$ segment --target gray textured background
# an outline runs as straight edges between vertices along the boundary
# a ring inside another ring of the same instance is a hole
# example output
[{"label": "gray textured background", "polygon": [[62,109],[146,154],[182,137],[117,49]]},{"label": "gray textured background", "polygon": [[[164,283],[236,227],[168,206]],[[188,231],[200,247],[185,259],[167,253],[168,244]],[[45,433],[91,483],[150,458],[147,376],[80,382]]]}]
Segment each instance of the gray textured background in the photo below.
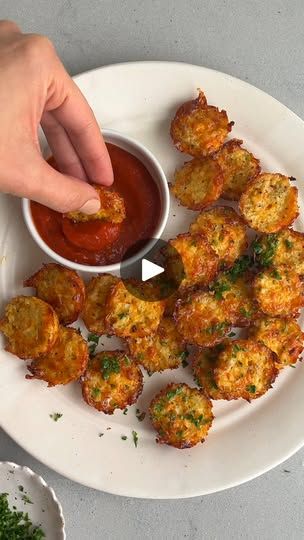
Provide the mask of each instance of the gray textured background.
[{"label": "gray textured background", "polygon": [[[101,65],[132,60],[175,60],[199,64],[226,72],[248,81],[274,96],[304,118],[303,86],[304,56],[304,5],[302,0],[280,1],[276,0],[74,0],[0,0],[0,18],[12,18],[26,31],[47,34],[53,41],[68,70],[73,74]],[[71,482],[54,473],[33,459],[0,431],[0,460],[9,460],[28,465],[44,477],[55,489],[63,505],[69,540],[112,540],[133,539],[137,540],[222,539],[302,539],[304,535],[303,495],[304,491],[304,451],[267,474],[245,485],[217,494],[188,500],[159,502],[115,497],[88,489]]]}]

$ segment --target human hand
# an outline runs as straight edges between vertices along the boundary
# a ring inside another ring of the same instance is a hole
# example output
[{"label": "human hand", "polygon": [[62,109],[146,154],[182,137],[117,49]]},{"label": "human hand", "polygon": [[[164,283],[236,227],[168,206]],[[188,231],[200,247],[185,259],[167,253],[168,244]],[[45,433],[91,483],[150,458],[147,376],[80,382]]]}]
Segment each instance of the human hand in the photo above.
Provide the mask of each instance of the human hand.
[{"label": "human hand", "polygon": [[[93,113],[83,95],[65,70],[49,40],[41,36],[22,33],[14,23],[7,21],[0,21],[0,92],[1,114],[0,143],[0,191],[32,199],[60,212],[79,210],[88,214],[98,211],[100,206],[98,194],[88,182],[110,186],[114,180],[110,159],[99,128]],[[43,158],[40,151],[38,136],[38,129],[41,124],[60,171],[54,170]]]}]

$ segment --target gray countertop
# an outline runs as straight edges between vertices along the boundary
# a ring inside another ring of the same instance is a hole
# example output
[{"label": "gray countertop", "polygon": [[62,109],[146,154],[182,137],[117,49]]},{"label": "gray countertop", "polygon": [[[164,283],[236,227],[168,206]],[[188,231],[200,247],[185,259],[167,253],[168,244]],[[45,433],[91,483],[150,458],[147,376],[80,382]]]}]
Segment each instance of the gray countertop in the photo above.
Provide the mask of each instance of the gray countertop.
[{"label": "gray countertop", "polygon": [[[68,70],[73,74],[101,65],[133,60],[166,60],[183,61],[213,68],[241,78],[266,91],[304,118],[304,49],[303,44],[304,6],[302,1],[259,0],[23,0],[0,0],[0,18],[13,18],[25,31],[47,34],[53,41]],[[304,534],[303,493],[304,489],[304,450],[262,477],[236,488],[217,494],[180,501],[154,501],[122,498],[91,490],[71,482],[46,468],[21,449],[4,433],[0,431],[0,460],[8,460],[27,465],[43,476],[54,488],[64,508],[68,540],[110,540],[133,539],[137,540],[222,539],[248,538],[253,539],[302,539]]]}]

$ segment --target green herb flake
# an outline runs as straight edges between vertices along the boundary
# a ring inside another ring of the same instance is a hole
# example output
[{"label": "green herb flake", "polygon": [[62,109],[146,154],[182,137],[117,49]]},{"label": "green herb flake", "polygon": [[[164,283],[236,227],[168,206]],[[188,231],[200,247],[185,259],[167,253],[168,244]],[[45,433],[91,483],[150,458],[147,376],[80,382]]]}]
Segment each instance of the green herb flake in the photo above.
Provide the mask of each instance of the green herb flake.
[{"label": "green herb flake", "polygon": [[93,333],[89,333],[87,338],[89,343],[89,352],[90,356],[94,355],[100,339],[100,336],[97,335]]},{"label": "green herb flake", "polygon": [[236,333],[234,332],[230,332],[228,335],[229,338],[235,337],[236,335]]},{"label": "green herb flake", "polygon": [[181,394],[183,392],[183,388],[181,387],[177,387],[177,388],[170,390],[167,392],[166,396],[168,399],[169,400],[176,396],[177,395]]},{"label": "green herb flake", "polygon": [[136,448],[137,448],[138,444],[138,436],[137,432],[133,430],[132,433],[133,441]]},{"label": "green herb flake", "polygon": [[279,270],[275,269],[271,272],[271,276],[275,279],[277,280],[281,280],[282,278],[282,277],[278,271]]},{"label": "green herb flake", "polygon": [[21,485],[19,485],[18,488],[20,492],[24,492],[24,487]]},{"label": "green herb flake", "polygon": [[41,540],[46,537],[43,531],[40,527],[35,527],[30,520],[28,514],[16,510],[16,506],[13,506],[13,510],[10,509],[7,498],[8,494],[3,492],[0,496],[0,538],[4,540],[10,539],[11,540]]},{"label": "green herb flake", "polygon": [[209,335],[213,335],[213,334],[217,333],[221,336],[223,336],[224,335],[228,325],[226,322],[220,322],[206,328],[206,329],[201,330],[204,331]]},{"label": "green herb flake", "polygon": [[123,441],[127,440],[127,436],[125,435],[121,435],[121,438]]},{"label": "green herb flake", "polygon": [[142,412],[138,409],[136,409],[136,416],[138,420],[138,421],[142,422],[145,418],[146,414],[146,412],[142,411]]},{"label": "green herb flake", "polygon": [[223,293],[228,291],[232,289],[231,288],[229,284],[227,282],[223,281],[216,281],[209,287],[210,291],[214,292],[214,297],[218,300],[222,300],[223,298]]},{"label": "green herb flake", "polygon": [[57,412],[49,415],[51,419],[55,422],[56,422],[64,415],[62,414]]},{"label": "green herb flake", "polygon": [[278,239],[277,235],[273,233],[273,234],[266,235],[263,239],[258,239],[254,241],[252,245],[254,253],[257,257],[258,261],[261,266],[268,267],[271,263],[276,251],[278,244]]},{"label": "green herb flake", "polygon": [[124,357],[124,361],[126,365],[131,365],[131,361],[129,357],[126,355]]},{"label": "green herb flake", "polygon": [[296,368],[296,365],[292,364],[290,364],[290,367],[294,369]]},{"label": "green herb flake", "polygon": [[23,502],[24,500],[24,504],[33,504],[33,503],[30,499],[26,494],[24,494],[21,499],[22,499]]},{"label": "green herb flake", "polygon": [[252,259],[248,255],[244,255],[238,259],[237,260],[234,264],[234,265],[230,270],[226,272],[227,277],[233,282],[235,282],[242,274],[246,272],[252,263]]},{"label": "green herb flake", "polygon": [[101,360],[101,370],[104,380],[108,380],[111,374],[114,373],[118,374],[120,371],[120,366],[119,359],[115,357],[109,356],[104,356]]},{"label": "green herb flake", "polygon": [[250,393],[254,394],[256,391],[256,386],[254,385],[248,385],[246,388],[246,390]]},{"label": "green herb flake", "polygon": [[285,245],[288,250],[292,249],[293,245],[293,241],[292,243],[289,239],[285,239],[284,242]]},{"label": "green herb flake", "polygon": [[123,415],[127,415],[128,411],[127,407],[125,410],[124,408]]},{"label": "green herb flake", "polygon": [[182,367],[185,368],[190,364],[188,363],[187,359],[189,355],[189,352],[186,350],[184,351],[180,354],[180,358],[182,363]]},{"label": "green herb flake", "polygon": [[189,413],[184,416],[184,417],[187,421],[188,420],[195,425],[196,429],[197,428],[201,427],[202,424],[206,422],[205,421],[203,415],[198,415],[200,416],[196,417],[191,413]]},{"label": "green herb flake", "polygon": [[249,319],[250,318],[252,317],[252,311],[250,310],[246,310],[245,308],[241,307],[240,309],[240,313],[245,317]]},{"label": "green herb flake", "polygon": [[233,353],[236,353],[242,351],[246,351],[246,349],[235,343],[232,348]]},{"label": "green herb flake", "polygon": [[101,390],[97,387],[94,387],[91,392],[91,397],[92,395],[93,399],[97,399],[100,395],[101,394]]},{"label": "green herb flake", "polygon": [[128,315],[127,312],[122,312],[118,314],[118,318],[121,320],[127,316]]}]

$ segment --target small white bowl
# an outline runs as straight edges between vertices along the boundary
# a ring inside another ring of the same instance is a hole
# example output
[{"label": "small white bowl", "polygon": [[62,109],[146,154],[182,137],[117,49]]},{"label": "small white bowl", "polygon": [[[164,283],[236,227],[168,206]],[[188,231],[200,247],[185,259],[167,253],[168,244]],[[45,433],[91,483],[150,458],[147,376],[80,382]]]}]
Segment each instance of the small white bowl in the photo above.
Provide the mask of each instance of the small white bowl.
[{"label": "small white bowl", "polygon": [[[142,144],[130,137],[113,130],[105,129],[102,131],[105,141],[120,147],[129,152],[139,159],[145,166],[151,175],[159,190],[161,205],[161,209],[159,222],[155,224],[155,229],[153,233],[153,239],[149,242],[135,255],[124,261],[125,267],[133,264],[146,255],[161,236],[168,219],[170,202],[170,198],[167,180],[162,168],[155,156]],[[82,272],[101,273],[114,272],[118,273],[120,269],[120,263],[96,266],[85,265],[74,262],[61,256],[49,247],[41,237],[35,226],[32,216],[30,206],[30,200],[24,198],[22,201],[23,214],[26,225],[31,235],[40,248],[51,258],[57,262],[65,266]]]},{"label": "small white bowl", "polygon": [[47,485],[43,478],[39,476],[26,466],[22,466],[9,462],[0,462],[0,493],[8,493],[8,500],[10,508],[15,506],[18,511],[27,512],[34,526],[40,525],[46,536],[46,540],[66,540],[65,525],[62,508],[52,488]]}]

